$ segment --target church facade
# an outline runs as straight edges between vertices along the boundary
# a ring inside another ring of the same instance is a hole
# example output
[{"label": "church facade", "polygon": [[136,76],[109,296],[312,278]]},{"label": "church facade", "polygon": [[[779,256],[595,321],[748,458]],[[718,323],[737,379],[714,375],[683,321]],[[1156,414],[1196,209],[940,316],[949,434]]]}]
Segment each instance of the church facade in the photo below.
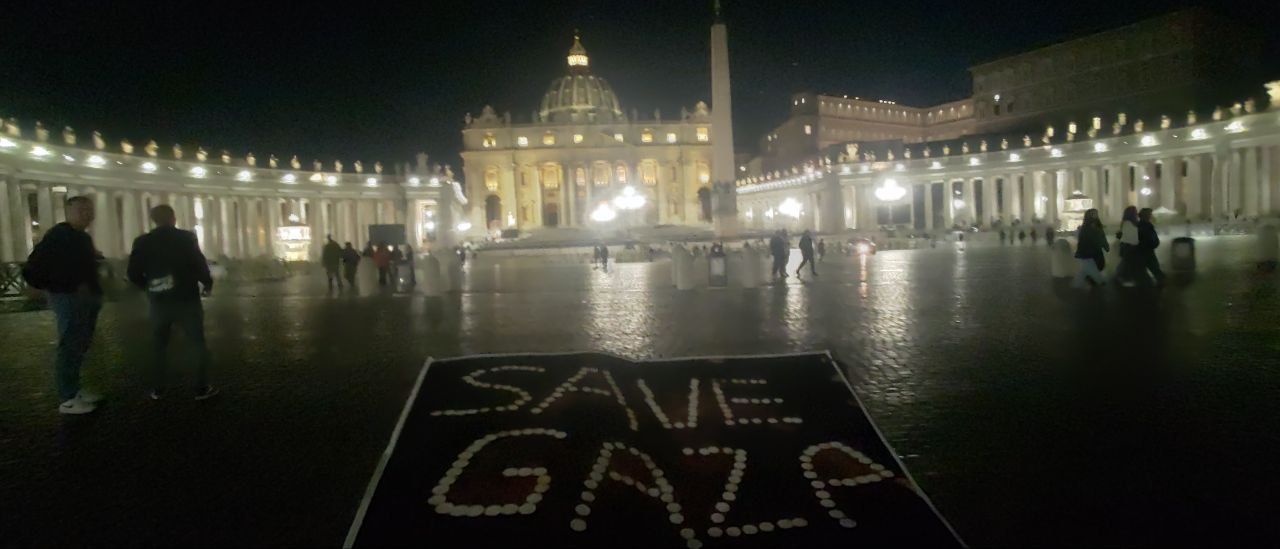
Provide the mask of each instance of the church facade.
[{"label": "church facade", "polygon": [[641,118],[634,109],[629,115],[606,80],[590,71],[590,58],[577,35],[566,59],[568,73],[552,81],[530,123],[514,123],[509,114],[500,115],[487,105],[478,117],[467,116],[463,134],[463,169],[471,223],[491,234],[506,229],[532,230],[557,227],[592,227],[605,223],[706,225],[712,173],[712,117],[708,106],[701,101],[691,110],[683,109],[678,117],[664,118],[656,110],[650,118]]}]

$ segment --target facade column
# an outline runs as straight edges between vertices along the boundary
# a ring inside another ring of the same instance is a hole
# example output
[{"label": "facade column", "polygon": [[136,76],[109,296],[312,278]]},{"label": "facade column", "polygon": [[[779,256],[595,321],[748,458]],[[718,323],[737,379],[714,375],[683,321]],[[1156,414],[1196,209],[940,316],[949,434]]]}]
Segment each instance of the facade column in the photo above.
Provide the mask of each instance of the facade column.
[{"label": "facade column", "polygon": [[205,242],[203,244],[203,249],[207,257],[216,259],[221,253],[221,208],[220,201],[215,197],[206,195],[201,198],[204,218],[202,222],[204,229]]},{"label": "facade column", "polygon": [[1198,206],[1198,216],[1203,219],[1215,219],[1219,216],[1217,210],[1218,206],[1215,202],[1217,195],[1216,187],[1219,171],[1223,168],[1216,154],[1201,154],[1196,159],[1196,169],[1194,173],[1194,198]]},{"label": "facade column", "polygon": [[1127,163],[1123,163],[1116,166],[1115,173],[1116,177],[1112,177],[1111,188],[1113,214],[1112,218],[1118,221],[1122,215],[1124,209],[1130,206],[1129,193],[1133,183],[1133,171]]},{"label": "facade column", "polygon": [[943,225],[942,229],[945,231],[949,230],[956,224],[955,210],[954,203],[957,197],[954,188],[954,180],[948,179],[943,182],[944,188],[944,200],[942,205],[943,209]]},{"label": "facade column", "polygon": [[324,226],[322,222],[323,218],[323,214],[320,210],[322,207],[320,198],[309,198],[307,204],[308,213],[307,218],[307,223],[310,228],[311,237],[310,248],[310,256],[313,261],[319,261],[323,246],[326,241]]},{"label": "facade column", "polygon": [[829,175],[823,179],[823,188],[820,193],[821,207],[819,218],[820,222],[819,231],[831,234],[838,233],[844,230],[843,215],[844,204],[838,177],[834,175]]},{"label": "facade column", "polygon": [[352,207],[354,212],[355,225],[354,242],[355,247],[362,250],[368,241],[367,230],[367,226],[369,223],[369,218],[367,210],[367,206],[364,201],[357,199],[353,201]]},{"label": "facade column", "polygon": [[1058,170],[1044,172],[1043,176],[1044,196],[1048,200],[1041,200],[1045,203],[1044,208],[1044,223],[1056,226],[1058,221],[1060,183],[1062,179],[1062,172]]},{"label": "facade column", "polygon": [[1027,171],[1023,177],[1023,222],[1030,224],[1034,224],[1034,220],[1039,218],[1037,206],[1039,202],[1039,191],[1037,183],[1037,172],[1033,171]]},{"label": "facade column", "polygon": [[963,210],[965,222],[962,228],[966,229],[970,226],[977,223],[977,208],[975,188],[976,182],[976,178],[963,178],[962,185],[962,199],[964,200],[965,206]]},{"label": "facade column", "polygon": [[1258,148],[1252,146],[1236,153],[1241,155],[1243,160],[1243,168],[1240,175],[1242,192],[1242,200],[1241,205],[1244,216],[1255,217],[1260,213],[1259,186],[1258,153]]}]

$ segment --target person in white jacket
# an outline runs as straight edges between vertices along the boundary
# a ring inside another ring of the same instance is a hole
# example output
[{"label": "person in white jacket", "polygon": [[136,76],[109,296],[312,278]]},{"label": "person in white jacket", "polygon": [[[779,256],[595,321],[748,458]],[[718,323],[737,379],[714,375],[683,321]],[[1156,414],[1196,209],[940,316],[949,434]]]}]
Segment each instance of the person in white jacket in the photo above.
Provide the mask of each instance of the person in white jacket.
[{"label": "person in white jacket", "polygon": [[1120,242],[1119,248],[1120,258],[1115,275],[1116,283],[1126,287],[1132,287],[1136,285],[1135,278],[1140,269],[1143,269],[1141,260],[1137,255],[1137,247],[1139,243],[1137,207],[1129,206],[1123,211],[1121,229],[1117,236]]}]

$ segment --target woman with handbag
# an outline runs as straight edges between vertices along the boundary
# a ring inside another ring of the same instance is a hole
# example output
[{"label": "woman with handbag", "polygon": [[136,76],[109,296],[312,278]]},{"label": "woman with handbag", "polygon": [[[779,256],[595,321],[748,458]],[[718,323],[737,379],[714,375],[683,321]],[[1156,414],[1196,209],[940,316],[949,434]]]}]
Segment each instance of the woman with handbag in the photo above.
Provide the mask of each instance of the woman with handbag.
[{"label": "woman with handbag", "polygon": [[1085,212],[1083,222],[1077,230],[1077,248],[1074,256],[1080,262],[1080,269],[1073,282],[1073,288],[1084,288],[1087,280],[1095,286],[1105,285],[1105,281],[1101,271],[1105,266],[1105,254],[1110,248],[1097,209],[1090,209]]}]

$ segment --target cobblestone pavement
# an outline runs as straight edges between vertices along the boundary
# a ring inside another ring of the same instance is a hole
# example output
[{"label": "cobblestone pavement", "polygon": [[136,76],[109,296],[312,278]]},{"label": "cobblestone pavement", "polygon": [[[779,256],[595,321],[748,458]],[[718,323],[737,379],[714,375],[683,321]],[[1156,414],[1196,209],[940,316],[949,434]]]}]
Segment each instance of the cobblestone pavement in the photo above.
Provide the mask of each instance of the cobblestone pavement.
[{"label": "cobblestone pavement", "polygon": [[534,265],[529,259],[470,263],[467,292],[433,301],[419,295],[325,296],[319,274],[279,283],[221,287],[207,305],[208,330],[222,396],[197,404],[177,389],[161,403],[143,399],[144,329],[129,303],[109,304],[87,366],[87,381],[112,399],[90,417],[59,417],[52,389],[53,318],[46,312],[0,315],[0,539],[3,545],[339,545],[424,357],[478,353],[597,350],[633,357],[766,353],[831,349],[843,360],[862,400],[922,487],[970,545],[1216,544],[1276,538],[1280,404],[1280,275],[1257,275],[1248,263],[1253,243],[1242,236],[1200,240],[1200,277],[1191,286],[1156,291],[1074,293],[1049,282],[1047,247],[969,247],[881,253],[867,261],[828,257],[818,279],[759,289],[677,292],[670,287],[670,264],[623,264],[605,273],[580,265]]}]

